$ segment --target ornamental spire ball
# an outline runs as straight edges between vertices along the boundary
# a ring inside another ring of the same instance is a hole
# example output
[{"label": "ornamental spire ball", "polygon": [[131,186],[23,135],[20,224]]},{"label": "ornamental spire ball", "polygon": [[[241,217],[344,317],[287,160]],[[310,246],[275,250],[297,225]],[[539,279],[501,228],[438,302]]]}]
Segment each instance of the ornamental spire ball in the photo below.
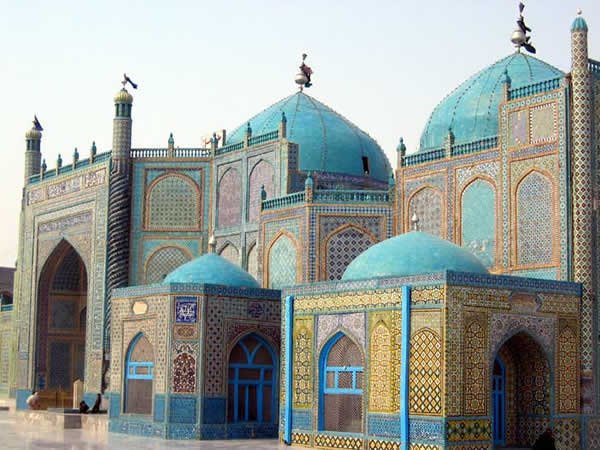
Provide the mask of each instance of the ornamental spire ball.
[{"label": "ornamental spire ball", "polygon": [[296,74],[295,81],[299,86],[300,91],[302,91],[304,87],[308,88],[312,86],[311,80],[311,76],[313,73],[312,69],[308,66],[304,62],[308,54],[304,53],[302,55],[302,62],[299,68],[301,70]]},{"label": "ornamental spire ball", "polygon": [[511,41],[517,49],[518,53],[522,47],[529,52],[535,54],[537,50],[533,46],[530,41],[531,37],[527,33],[532,31],[525,23],[523,15],[523,11],[526,6],[521,2],[519,2],[519,17],[517,21],[518,28],[515,29],[511,37]]}]

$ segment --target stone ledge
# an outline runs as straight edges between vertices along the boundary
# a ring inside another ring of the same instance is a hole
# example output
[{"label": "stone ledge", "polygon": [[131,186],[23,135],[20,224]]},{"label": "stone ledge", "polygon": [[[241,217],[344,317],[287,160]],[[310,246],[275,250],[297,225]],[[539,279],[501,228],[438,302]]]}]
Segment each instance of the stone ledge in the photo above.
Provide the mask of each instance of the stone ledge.
[{"label": "stone ledge", "polygon": [[108,414],[80,414],[77,410],[71,409],[66,409],[54,408],[46,411],[17,411],[16,415],[17,421],[40,427],[59,429],[81,429],[98,434],[104,434],[108,433]]}]

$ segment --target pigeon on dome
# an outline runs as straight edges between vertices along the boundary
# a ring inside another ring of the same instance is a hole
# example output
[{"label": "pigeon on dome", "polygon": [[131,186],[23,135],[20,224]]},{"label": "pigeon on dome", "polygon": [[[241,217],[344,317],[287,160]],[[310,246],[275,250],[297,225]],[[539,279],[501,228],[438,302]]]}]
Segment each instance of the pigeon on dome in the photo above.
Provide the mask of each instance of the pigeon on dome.
[{"label": "pigeon on dome", "polygon": [[312,86],[311,78],[313,71],[309,66],[305,64],[305,60],[308,54],[304,53],[302,55],[302,62],[299,68],[300,72],[296,76],[295,81],[299,86],[300,90],[302,91],[304,87],[308,88]]},{"label": "pigeon on dome", "polygon": [[131,80],[127,75],[125,72],[124,75],[123,73],[124,78],[122,82],[123,88],[129,83],[132,87],[133,89],[137,89],[138,85]]},{"label": "pigeon on dome", "polygon": [[523,12],[525,5],[521,2],[519,2],[519,17],[517,21],[518,28],[512,33],[511,42],[516,46],[518,53],[523,48],[532,54],[536,54],[536,49],[531,43],[531,36],[527,35],[532,31],[526,24],[523,16]]}]

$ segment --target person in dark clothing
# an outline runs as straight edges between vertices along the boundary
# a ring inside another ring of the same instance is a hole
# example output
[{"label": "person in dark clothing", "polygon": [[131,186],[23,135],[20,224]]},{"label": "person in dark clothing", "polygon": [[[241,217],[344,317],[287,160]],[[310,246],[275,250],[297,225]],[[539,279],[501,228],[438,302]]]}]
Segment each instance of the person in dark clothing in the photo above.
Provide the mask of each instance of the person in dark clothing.
[{"label": "person in dark clothing", "polygon": [[538,438],[532,448],[534,450],[556,450],[555,439],[551,428],[547,428]]},{"label": "person in dark clothing", "polygon": [[91,412],[92,414],[96,414],[100,412],[101,398],[101,394],[99,393],[98,392],[96,400],[92,408]]},{"label": "person in dark clothing", "polygon": [[86,403],[86,402],[82,400],[79,405],[79,413],[84,414],[88,413],[89,407]]}]

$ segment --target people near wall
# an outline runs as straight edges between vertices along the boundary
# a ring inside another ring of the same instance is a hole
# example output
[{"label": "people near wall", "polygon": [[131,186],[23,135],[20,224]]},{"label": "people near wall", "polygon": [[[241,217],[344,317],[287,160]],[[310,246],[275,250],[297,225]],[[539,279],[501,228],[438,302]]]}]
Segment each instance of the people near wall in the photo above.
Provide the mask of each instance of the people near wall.
[{"label": "people near wall", "polygon": [[89,411],[89,407],[86,402],[82,400],[79,404],[79,413],[84,414],[85,414]]},{"label": "people near wall", "polygon": [[27,403],[29,409],[33,410],[37,410],[41,409],[41,404],[40,399],[39,392],[38,392],[34,390],[30,396],[26,399],[26,403]]},{"label": "people near wall", "polygon": [[538,438],[531,450],[556,450],[555,439],[551,428],[547,428]]},{"label": "people near wall", "polygon": [[100,409],[102,398],[100,393],[98,393],[94,404],[91,410],[92,415],[93,414],[97,414],[100,413]]}]

